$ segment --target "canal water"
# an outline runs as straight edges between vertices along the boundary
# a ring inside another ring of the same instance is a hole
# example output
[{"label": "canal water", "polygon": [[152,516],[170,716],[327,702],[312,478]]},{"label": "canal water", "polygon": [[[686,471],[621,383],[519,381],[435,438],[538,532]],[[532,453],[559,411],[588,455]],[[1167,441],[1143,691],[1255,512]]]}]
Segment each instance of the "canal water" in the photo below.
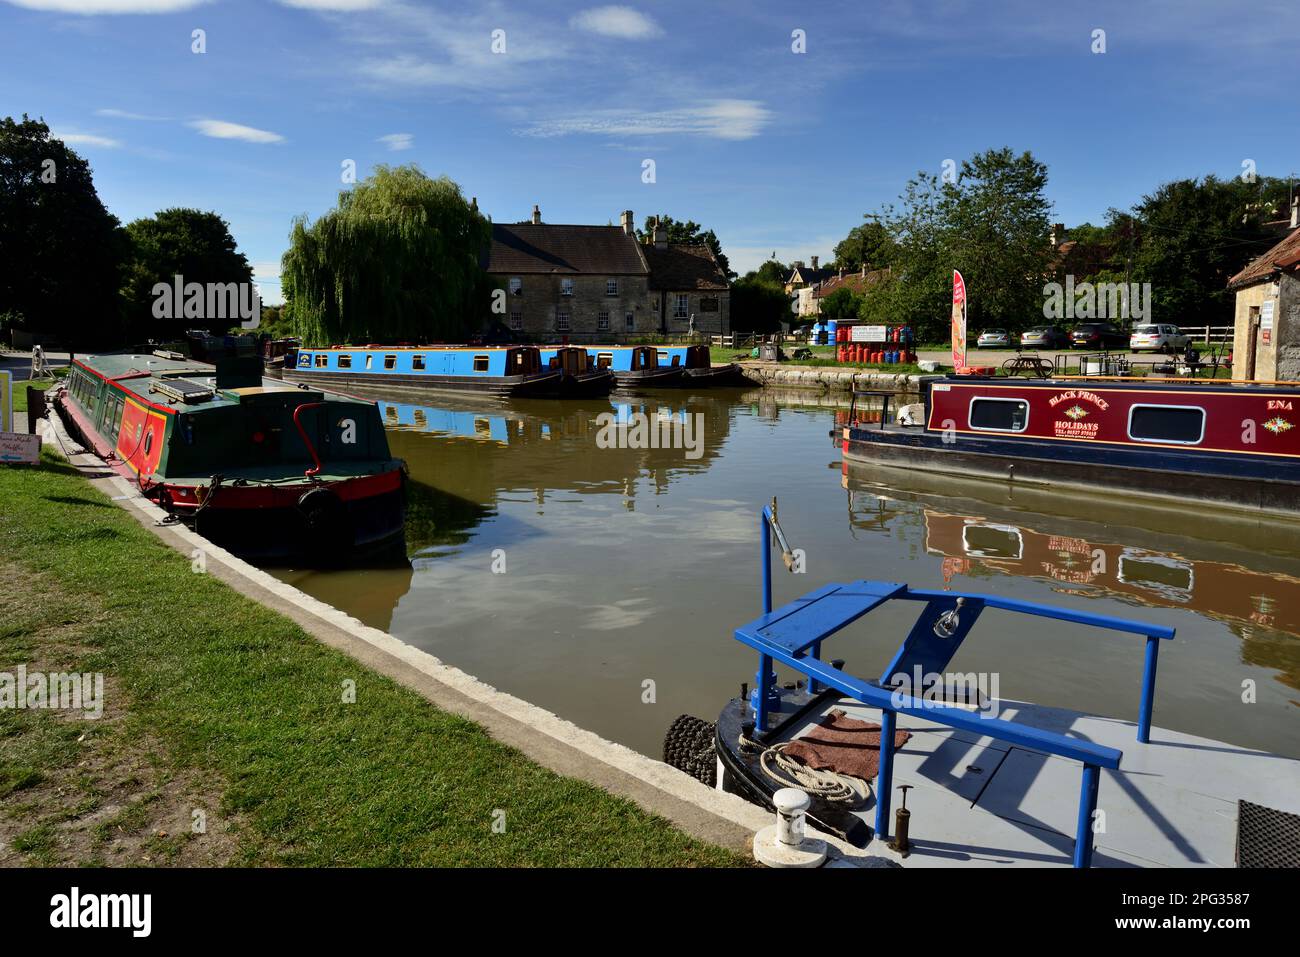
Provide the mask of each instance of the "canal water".
[{"label": "canal water", "polygon": [[[1107,494],[1029,492],[1003,484],[845,467],[829,433],[847,412],[838,399],[758,390],[728,390],[702,396],[674,393],[566,402],[380,398],[394,454],[407,460],[413,481],[408,531],[409,569],[276,572],[283,580],[496,686],[613,740],[658,758],[665,729],[682,712],[713,720],[726,699],[753,680],[757,659],[730,635],[760,612],[758,509],[775,495],[790,544],[804,552],[804,574],[790,574],[774,561],[774,601],[779,605],[831,581],[879,578],[923,587],[978,591],[1173,625],[1178,637],[1162,646],[1154,717],[1156,725],[1300,758],[1300,535],[1295,525],[1218,518],[1209,507],[1157,508],[1125,502]],[[986,611],[950,668],[996,675],[999,696],[1136,720],[1143,655],[1141,638]],[[876,677],[907,630],[917,606],[899,602],[899,613],[874,612],[825,648],[859,675]],[[688,417],[702,432],[678,431],[679,447],[648,448],[634,413]],[[610,414],[624,416],[624,430],[603,429]]]}]

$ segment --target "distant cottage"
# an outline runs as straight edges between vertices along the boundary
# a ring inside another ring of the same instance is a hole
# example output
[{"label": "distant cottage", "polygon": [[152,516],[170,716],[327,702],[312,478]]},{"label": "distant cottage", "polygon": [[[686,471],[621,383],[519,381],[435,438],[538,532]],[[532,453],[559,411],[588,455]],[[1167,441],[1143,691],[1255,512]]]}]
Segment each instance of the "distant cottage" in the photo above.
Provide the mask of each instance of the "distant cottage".
[{"label": "distant cottage", "polygon": [[657,223],[650,243],[637,242],[632,210],[621,213],[621,226],[594,226],[544,223],[537,205],[529,221],[511,224],[493,224],[491,243],[484,260],[485,272],[501,282],[507,292],[506,324],[513,333],[542,341],[619,342],[654,335],[724,335],[730,332],[729,282],[708,246],[668,243],[666,228]]}]

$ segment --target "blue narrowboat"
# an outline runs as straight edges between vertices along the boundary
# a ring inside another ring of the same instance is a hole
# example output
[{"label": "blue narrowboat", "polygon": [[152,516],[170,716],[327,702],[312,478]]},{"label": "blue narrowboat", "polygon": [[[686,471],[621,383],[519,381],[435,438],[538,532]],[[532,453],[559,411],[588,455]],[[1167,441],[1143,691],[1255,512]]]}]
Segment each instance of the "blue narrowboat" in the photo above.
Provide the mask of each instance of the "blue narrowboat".
[{"label": "blue narrowboat", "polygon": [[[612,370],[616,386],[625,389],[636,388],[703,387],[744,384],[745,380],[738,365],[734,363],[718,366],[712,365],[709,347],[704,345],[678,346],[615,346],[586,346],[590,360],[596,368]],[[543,364],[562,346],[542,350]]]},{"label": "blue narrowboat", "polygon": [[559,346],[542,349],[539,354],[543,369],[558,370],[561,374],[558,395],[565,398],[599,396],[607,395],[614,387],[615,377],[610,368],[597,365],[595,356],[584,348],[573,346]]},{"label": "blue narrowboat", "polygon": [[544,367],[536,346],[404,346],[400,347],[369,345],[364,347],[346,346],[300,349],[292,363],[286,362],[284,374],[286,380],[333,384],[337,387],[381,387],[406,391],[471,392],[499,396],[553,396],[562,394],[563,378],[562,370]]}]

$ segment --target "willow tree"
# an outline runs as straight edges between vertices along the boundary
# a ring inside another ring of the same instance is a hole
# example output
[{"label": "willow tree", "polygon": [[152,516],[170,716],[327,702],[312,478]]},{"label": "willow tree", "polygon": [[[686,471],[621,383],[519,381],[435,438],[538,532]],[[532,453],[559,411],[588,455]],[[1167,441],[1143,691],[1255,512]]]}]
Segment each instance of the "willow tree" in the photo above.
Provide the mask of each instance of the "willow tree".
[{"label": "willow tree", "polygon": [[287,310],[299,335],[310,345],[345,342],[375,342],[453,340],[461,338],[489,313],[490,287],[479,261],[490,240],[490,224],[466,201],[456,183],[444,176],[433,180],[413,165],[393,168],[381,165],[364,181],[339,194],[338,206],[311,223],[304,215],[294,222],[289,250],[283,255],[281,275]]}]

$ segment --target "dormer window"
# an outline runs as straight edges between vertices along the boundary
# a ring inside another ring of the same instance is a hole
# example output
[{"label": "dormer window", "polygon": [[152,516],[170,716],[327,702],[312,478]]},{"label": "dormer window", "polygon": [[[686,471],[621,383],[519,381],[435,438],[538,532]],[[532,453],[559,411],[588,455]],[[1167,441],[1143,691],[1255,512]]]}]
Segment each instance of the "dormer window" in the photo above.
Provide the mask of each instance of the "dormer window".
[{"label": "dormer window", "polygon": [[561,296],[573,296],[573,280],[570,278],[561,278]]},{"label": "dormer window", "polygon": [[516,296],[522,295],[522,279],[519,277],[511,277],[509,280],[509,293]]}]

